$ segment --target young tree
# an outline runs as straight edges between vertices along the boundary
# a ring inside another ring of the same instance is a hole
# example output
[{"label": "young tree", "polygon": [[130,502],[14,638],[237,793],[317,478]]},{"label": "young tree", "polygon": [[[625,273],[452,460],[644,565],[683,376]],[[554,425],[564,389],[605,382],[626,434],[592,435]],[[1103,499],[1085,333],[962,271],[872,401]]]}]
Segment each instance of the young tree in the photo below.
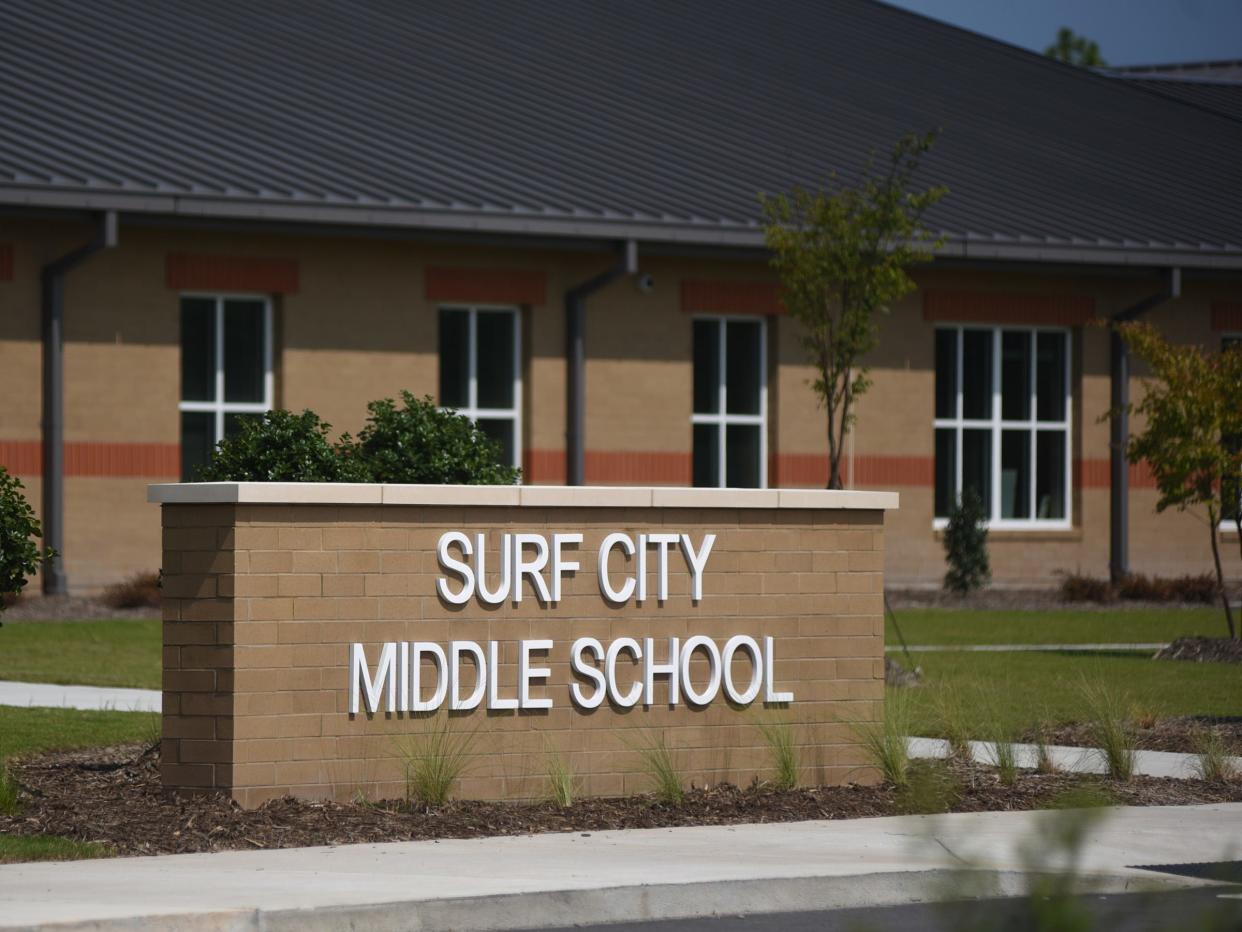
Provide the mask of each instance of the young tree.
[{"label": "young tree", "polygon": [[834,190],[813,192],[797,188],[789,194],[760,197],[766,220],[765,239],[773,254],[772,263],[780,278],[784,305],[803,328],[801,340],[817,372],[813,387],[826,411],[830,474],[827,488],[842,489],[840,463],[846,435],[855,417],[855,402],[871,385],[861,360],[877,343],[876,315],[916,287],[906,271],[913,264],[929,260],[935,241],[922,224],[924,213],[947,193],[943,186],[910,191],[911,180],[922,156],[934,143],[935,133],[905,136],[898,142],[882,174],[869,165],[857,187],[835,183]]},{"label": "young tree", "polygon": [[1223,514],[1236,515],[1237,478],[1242,472],[1242,446],[1231,440],[1242,435],[1242,415],[1237,411],[1242,383],[1242,352],[1206,353],[1196,346],[1171,344],[1150,324],[1136,322],[1122,325],[1122,335],[1131,350],[1148,364],[1156,378],[1146,381],[1144,399],[1131,409],[1147,419],[1143,430],[1129,438],[1128,457],[1147,462],[1154,476],[1159,494],[1157,512],[1173,507],[1180,511],[1201,507],[1205,510],[1216,576],[1230,637],[1238,637],[1226,588],[1219,549],[1219,523]]},{"label": "young tree", "polygon": [[1056,41],[1044,49],[1044,56],[1074,65],[1088,67],[1104,67],[1108,64],[1102,57],[1098,43],[1083,36],[1077,35],[1071,28],[1062,26],[1058,31]]}]

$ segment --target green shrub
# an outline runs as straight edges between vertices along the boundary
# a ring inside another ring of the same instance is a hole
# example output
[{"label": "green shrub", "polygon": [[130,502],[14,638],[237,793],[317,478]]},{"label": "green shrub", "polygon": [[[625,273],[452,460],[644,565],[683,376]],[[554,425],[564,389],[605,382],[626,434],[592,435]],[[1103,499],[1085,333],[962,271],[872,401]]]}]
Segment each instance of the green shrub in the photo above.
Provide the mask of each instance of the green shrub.
[{"label": "green shrub", "polygon": [[239,433],[218,443],[208,464],[201,468],[195,478],[201,481],[310,482],[339,482],[360,481],[351,459],[341,456],[340,451],[327,437],[332,426],[324,422],[312,411],[304,410],[300,415],[284,410],[275,410],[241,421]]},{"label": "green shrub", "polygon": [[502,461],[502,448],[466,417],[439,409],[430,398],[419,399],[403,390],[401,408],[390,398],[368,403],[369,418],[355,441],[344,438],[339,446],[344,459],[352,463],[362,481],[393,483],[437,484],[515,484],[520,472]]},{"label": "green shrub", "polygon": [[28,578],[36,573],[39,565],[39,549],[34,541],[42,536],[41,527],[23,493],[24,486],[19,479],[11,475],[0,465],[0,612],[6,603],[3,597],[17,597],[26,586]]},{"label": "green shrub", "polygon": [[920,759],[909,763],[905,782],[897,787],[894,799],[898,811],[907,814],[937,814],[951,811],[960,801],[962,788],[961,783],[946,761],[933,759]]},{"label": "green shrub", "polygon": [[1193,744],[1196,757],[1195,768],[1200,779],[1211,782],[1228,782],[1237,778],[1238,770],[1233,758],[1233,748],[1219,731],[1209,726],[1196,731],[1193,737]]},{"label": "green shrub", "polygon": [[981,501],[975,490],[967,488],[963,493],[960,502],[952,509],[944,535],[944,545],[949,568],[944,579],[944,588],[959,594],[967,594],[980,588],[990,581],[991,575],[987,547],[986,515]]}]

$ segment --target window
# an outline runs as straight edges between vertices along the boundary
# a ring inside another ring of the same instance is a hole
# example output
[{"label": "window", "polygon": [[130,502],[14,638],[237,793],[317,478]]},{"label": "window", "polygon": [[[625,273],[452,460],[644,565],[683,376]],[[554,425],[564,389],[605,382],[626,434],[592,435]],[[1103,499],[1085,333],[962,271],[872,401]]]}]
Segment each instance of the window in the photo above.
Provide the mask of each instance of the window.
[{"label": "window", "polygon": [[1070,335],[1065,329],[943,327],[935,331],[935,512],[937,527],[942,525],[964,489],[971,488],[978,492],[993,528],[1069,527],[1070,521]]},{"label": "window", "polygon": [[480,429],[499,443],[503,449],[504,462],[520,467],[520,417],[521,393],[519,319],[514,309],[474,307],[441,308],[439,318],[440,404],[473,420]]},{"label": "window", "polygon": [[763,320],[737,317],[695,318],[693,325],[694,378],[692,423],[693,439],[693,480],[695,486],[718,487],[766,487],[766,334]]},{"label": "window", "polygon": [[257,297],[193,296],[182,296],[180,307],[181,329],[181,469],[183,482],[191,480],[208,461],[216,443],[235,432],[242,419],[264,413],[273,406],[272,345],[272,315],[269,300]]}]

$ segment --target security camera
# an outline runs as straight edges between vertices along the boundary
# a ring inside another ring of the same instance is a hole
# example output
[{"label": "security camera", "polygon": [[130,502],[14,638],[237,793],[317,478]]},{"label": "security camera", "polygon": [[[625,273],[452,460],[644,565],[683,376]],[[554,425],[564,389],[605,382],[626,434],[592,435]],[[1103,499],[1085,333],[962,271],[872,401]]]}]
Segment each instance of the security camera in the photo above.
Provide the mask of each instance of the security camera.
[{"label": "security camera", "polygon": [[638,291],[645,293],[649,293],[654,290],[655,284],[654,277],[649,273],[639,273],[635,279],[635,285]]}]

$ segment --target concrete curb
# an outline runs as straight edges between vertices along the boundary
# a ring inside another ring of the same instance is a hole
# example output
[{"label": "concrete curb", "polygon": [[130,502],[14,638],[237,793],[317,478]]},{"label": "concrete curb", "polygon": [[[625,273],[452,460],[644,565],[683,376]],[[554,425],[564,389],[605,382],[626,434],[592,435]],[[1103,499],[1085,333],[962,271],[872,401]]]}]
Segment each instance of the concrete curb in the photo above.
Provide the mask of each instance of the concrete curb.
[{"label": "concrete curb", "polygon": [[[236,909],[17,926],[1,925],[8,932],[130,932],[315,932],[344,929],[365,929],[369,932],[425,932],[452,928],[458,932],[514,932],[518,930],[598,925],[610,923],[707,918],[716,916],[832,910],[992,897],[1025,896],[1037,874],[1014,871],[933,869],[845,876],[777,878],[554,891],[281,910]],[[1071,886],[1074,893],[1164,892],[1214,884],[1189,878],[1100,874],[1080,876]]]},{"label": "concrete curb", "polygon": [[14,681],[0,681],[0,706],[63,708],[98,711],[147,712],[160,713],[162,706],[162,692],[155,690],[33,683]]}]

